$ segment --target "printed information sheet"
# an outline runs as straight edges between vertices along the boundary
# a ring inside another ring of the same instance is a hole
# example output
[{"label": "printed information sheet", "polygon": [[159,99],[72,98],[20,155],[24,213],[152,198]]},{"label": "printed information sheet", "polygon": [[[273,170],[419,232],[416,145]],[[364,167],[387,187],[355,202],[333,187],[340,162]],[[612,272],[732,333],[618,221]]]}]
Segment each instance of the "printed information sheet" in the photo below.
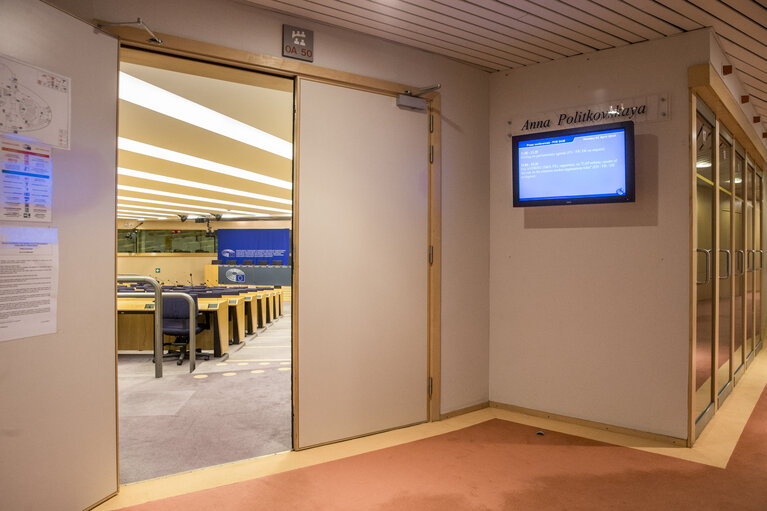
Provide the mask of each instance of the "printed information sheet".
[{"label": "printed information sheet", "polygon": [[31,141],[64,149],[70,149],[69,133],[70,124],[71,79],[0,54],[0,133],[13,133],[27,138]]},{"label": "printed information sheet", "polygon": [[4,341],[53,333],[56,329],[58,274],[59,270],[57,228],[0,227],[0,341]]},{"label": "printed information sheet", "polygon": [[49,147],[31,144],[0,137],[0,220],[47,222],[51,222],[52,200],[52,162],[51,151]]}]

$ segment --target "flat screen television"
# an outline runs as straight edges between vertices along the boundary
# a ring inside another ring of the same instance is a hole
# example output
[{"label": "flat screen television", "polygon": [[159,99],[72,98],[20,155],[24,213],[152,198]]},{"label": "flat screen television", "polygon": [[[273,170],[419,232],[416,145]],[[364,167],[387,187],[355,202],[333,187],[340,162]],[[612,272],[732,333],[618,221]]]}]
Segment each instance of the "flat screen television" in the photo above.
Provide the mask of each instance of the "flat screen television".
[{"label": "flat screen television", "polygon": [[513,207],[579,204],[635,202],[634,161],[634,130],[632,121],[622,122],[522,135],[512,137],[513,155]]}]

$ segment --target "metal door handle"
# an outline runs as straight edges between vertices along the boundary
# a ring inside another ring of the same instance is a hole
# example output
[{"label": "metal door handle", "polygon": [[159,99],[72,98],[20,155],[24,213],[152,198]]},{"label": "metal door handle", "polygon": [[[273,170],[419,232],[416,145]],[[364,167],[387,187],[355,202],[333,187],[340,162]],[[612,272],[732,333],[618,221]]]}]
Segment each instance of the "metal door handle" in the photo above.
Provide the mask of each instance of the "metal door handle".
[{"label": "metal door handle", "polygon": [[757,251],[760,255],[760,260],[759,258],[760,263],[758,268],[755,269],[761,271],[763,268],[764,251],[762,250],[755,250],[756,253]]},{"label": "metal door handle", "polygon": [[719,252],[726,254],[726,275],[722,276],[719,276],[720,279],[729,279],[731,275],[731,254],[730,250],[724,249],[719,249]]},{"label": "metal door handle", "polygon": [[707,249],[697,248],[696,252],[705,254],[705,280],[701,282],[696,280],[696,284],[701,285],[708,283],[711,279],[710,276],[710,272],[711,250]]},{"label": "metal door handle", "polygon": [[[753,272],[754,270],[755,256],[755,251],[756,250],[751,249],[747,250],[747,256],[751,256],[746,258],[746,271],[749,272]],[[749,260],[750,258],[750,262],[749,264]]]},{"label": "metal door handle", "polygon": [[745,252],[742,248],[736,251],[736,275],[739,276],[745,274],[744,268]]}]

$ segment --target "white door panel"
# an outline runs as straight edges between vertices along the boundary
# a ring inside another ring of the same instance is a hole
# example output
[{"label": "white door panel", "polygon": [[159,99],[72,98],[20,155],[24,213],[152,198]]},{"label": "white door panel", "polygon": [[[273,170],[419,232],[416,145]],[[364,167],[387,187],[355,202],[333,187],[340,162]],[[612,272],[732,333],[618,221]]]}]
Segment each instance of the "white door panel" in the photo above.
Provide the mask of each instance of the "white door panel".
[{"label": "white door panel", "polygon": [[308,81],[300,81],[300,143],[298,263],[298,447],[304,447],[425,421],[427,417],[427,361],[428,131],[427,114],[397,109],[393,97]]},{"label": "white door panel", "polygon": [[71,79],[71,150],[53,149],[53,222],[28,224],[0,221],[0,226],[54,227],[58,229],[59,271],[57,333],[0,342],[0,510],[74,510],[88,507],[117,491],[115,344],[115,176],[118,43],[114,38],[98,32],[91,26],[37,0],[0,0],[0,53]]}]

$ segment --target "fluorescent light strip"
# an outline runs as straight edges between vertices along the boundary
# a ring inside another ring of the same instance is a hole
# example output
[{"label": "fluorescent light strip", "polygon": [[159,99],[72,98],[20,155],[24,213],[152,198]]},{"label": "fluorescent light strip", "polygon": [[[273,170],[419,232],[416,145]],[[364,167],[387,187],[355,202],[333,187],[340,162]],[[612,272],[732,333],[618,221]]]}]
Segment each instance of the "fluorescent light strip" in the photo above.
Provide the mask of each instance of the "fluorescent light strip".
[{"label": "fluorescent light strip", "polygon": [[[270,216],[266,214],[258,212],[220,208],[209,206],[204,206],[170,202],[168,201],[154,200],[123,196],[118,195],[118,201],[125,201],[145,203],[156,204],[181,207],[185,208],[200,209],[207,212],[210,211],[220,211],[228,213],[238,213],[253,216]],[[287,210],[282,210],[288,213],[291,213]]]},{"label": "fluorescent light strip", "polygon": [[290,205],[292,200],[268,196],[225,187],[221,187],[213,185],[155,174],[142,171],[118,167],[118,175],[120,175],[170,184],[232,195],[237,195],[254,199],[267,201]]},{"label": "fluorescent light strip", "polygon": [[120,71],[119,97],[123,100],[204,129],[292,160],[293,148],[292,143],[241,122],[130,75]]},{"label": "fluorescent light strip", "polygon": [[190,195],[144,188],[118,184],[118,190],[155,195],[191,200],[202,202],[207,202],[224,205],[229,205],[259,209],[283,213],[292,214],[292,210],[288,210],[232,201],[214,199],[206,197]]},{"label": "fluorescent light strip", "polygon": [[292,189],[292,183],[287,181],[267,176],[235,167],[204,159],[125,138],[118,136],[118,148],[126,151],[169,161],[238,178],[287,189]]},{"label": "fluorescent light strip", "polygon": [[[196,215],[206,215],[205,211],[203,213],[196,211],[190,211],[178,209],[170,209],[158,207],[143,206],[118,203],[118,208],[146,209],[157,212],[157,214],[165,214],[163,212],[169,212],[173,214]],[[229,215],[232,217],[239,217],[243,215]]]},{"label": "fluorescent light strip", "polygon": [[168,216],[163,214],[150,212],[137,211],[126,209],[120,209],[118,208],[117,212],[120,213],[138,215],[142,215],[148,217],[153,217],[159,219],[164,219]]}]

